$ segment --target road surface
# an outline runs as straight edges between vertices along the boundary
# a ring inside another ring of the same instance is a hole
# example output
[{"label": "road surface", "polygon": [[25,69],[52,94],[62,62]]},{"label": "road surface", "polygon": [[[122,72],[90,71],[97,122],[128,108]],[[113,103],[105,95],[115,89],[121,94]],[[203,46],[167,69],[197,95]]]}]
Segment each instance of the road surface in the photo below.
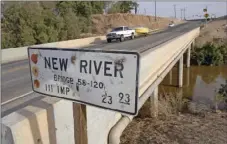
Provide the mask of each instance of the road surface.
[{"label": "road surface", "polygon": [[[2,65],[2,94],[1,92],[2,100],[2,116],[9,114],[11,112],[17,108],[25,106],[31,101],[43,98],[43,96],[39,94],[32,93],[30,74],[28,60],[20,60],[22,61],[13,62]],[[112,49],[119,50],[124,50],[137,51],[141,53],[149,49],[165,42],[191,30],[191,29],[195,28],[199,26],[200,22],[191,22],[182,24],[157,33],[150,36],[140,38],[132,40],[128,40],[122,43],[118,42],[114,42],[109,44],[105,43],[93,46],[83,47],[85,48],[100,49],[104,49],[108,50]],[[19,100],[16,98],[21,97]]]}]

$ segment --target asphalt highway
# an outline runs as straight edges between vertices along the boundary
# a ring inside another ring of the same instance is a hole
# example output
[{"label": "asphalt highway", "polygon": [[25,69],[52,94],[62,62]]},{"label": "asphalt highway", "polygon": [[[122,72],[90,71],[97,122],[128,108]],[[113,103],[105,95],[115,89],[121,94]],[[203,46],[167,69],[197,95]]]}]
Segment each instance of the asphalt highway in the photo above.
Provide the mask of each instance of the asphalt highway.
[{"label": "asphalt highway", "polygon": [[1,68],[2,68],[1,77],[2,88],[1,97],[2,95],[1,102],[3,103],[18,96],[20,96],[27,93],[31,91],[31,81],[29,69],[28,60],[21,60],[23,61],[12,62],[14,63],[3,64]]},{"label": "asphalt highway", "polygon": [[[26,103],[39,99],[43,98],[45,96],[32,92],[30,73],[29,69],[28,60],[22,60],[20,61],[2,64],[1,71],[1,83],[2,85],[1,90],[2,115],[6,115],[14,110],[20,105],[21,107],[26,106]],[[199,26],[200,22],[188,22],[168,29],[164,31],[156,33],[146,37],[143,37],[132,40],[127,40],[123,42],[104,43],[92,46],[83,47],[83,48],[98,49],[113,50],[111,49],[118,50],[122,50],[137,51],[141,53],[147,50],[165,42],[183,34]]]},{"label": "asphalt highway", "polygon": [[145,51],[157,46],[168,41],[181,35],[199,26],[202,23],[197,21],[198,22],[190,22],[181,24],[174,27],[169,28],[164,31],[159,32],[146,37],[142,37],[137,39],[131,40],[126,40],[126,41],[122,43],[118,42],[119,43],[105,44],[93,46],[88,46],[83,48],[95,49],[112,50],[122,50],[133,51],[137,51],[140,53],[146,52]]}]

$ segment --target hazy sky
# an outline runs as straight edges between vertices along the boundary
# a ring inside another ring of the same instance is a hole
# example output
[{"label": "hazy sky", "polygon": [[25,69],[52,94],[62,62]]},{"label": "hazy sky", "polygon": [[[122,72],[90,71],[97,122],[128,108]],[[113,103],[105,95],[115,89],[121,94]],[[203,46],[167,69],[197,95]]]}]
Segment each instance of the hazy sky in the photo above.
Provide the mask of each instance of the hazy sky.
[{"label": "hazy sky", "polygon": [[[174,17],[174,9],[173,5],[176,4],[176,10],[178,19],[179,18],[181,17],[181,13],[180,9],[186,7],[186,18],[190,19],[194,18],[192,17],[194,15],[203,15],[203,7],[204,9],[207,5],[208,11],[208,12],[211,16],[211,14],[216,14],[217,17],[221,16],[226,15],[226,2],[156,2],[156,10],[157,16],[168,17]],[[147,15],[154,15],[155,11],[155,6],[154,2],[138,2],[139,4],[139,14],[145,14],[145,11]],[[195,18],[200,18],[195,16],[194,17]]]}]

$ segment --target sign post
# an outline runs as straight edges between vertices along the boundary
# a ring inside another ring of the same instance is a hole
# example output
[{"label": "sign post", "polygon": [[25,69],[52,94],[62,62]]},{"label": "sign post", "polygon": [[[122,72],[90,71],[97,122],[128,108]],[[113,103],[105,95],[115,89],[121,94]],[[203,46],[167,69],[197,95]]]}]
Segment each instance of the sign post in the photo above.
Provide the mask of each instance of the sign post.
[{"label": "sign post", "polygon": [[206,21],[205,24],[205,28],[207,25],[207,20],[209,16],[209,14],[207,12],[207,7],[203,9],[204,15]]},{"label": "sign post", "polygon": [[74,132],[75,144],[86,144],[88,143],[87,134],[87,123],[86,110],[86,106],[81,104],[78,104],[73,102],[73,109],[74,125]]}]

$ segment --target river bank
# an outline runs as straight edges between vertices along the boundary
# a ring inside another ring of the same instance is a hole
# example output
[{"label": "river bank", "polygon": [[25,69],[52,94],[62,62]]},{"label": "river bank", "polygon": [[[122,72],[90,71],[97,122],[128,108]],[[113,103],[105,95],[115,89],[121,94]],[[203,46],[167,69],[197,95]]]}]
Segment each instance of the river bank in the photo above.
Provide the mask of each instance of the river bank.
[{"label": "river bank", "polygon": [[178,76],[177,64],[167,75],[159,86],[159,113],[157,118],[152,118],[150,110],[151,105],[149,99],[144,105],[139,112],[123,133],[121,140],[121,144],[190,144],[227,144],[227,60],[227,41],[226,35],[215,33],[222,29],[227,31],[227,27],[223,27],[222,20],[208,24],[207,28],[203,29],[199,37],[196,41],[196,47],[192,51],[191,63],[194,65],[189,68],[184,68],[183,77],[183,88],[177,88]]},{"label": "river bank", "polygon": [[227,142],[227,113],[214,113],[210,112],[203,115],[195,115],[188,113],[180,114],[177,116],[170,116],[167,118],[161,118],[155,119],[147,117],[138,117],[133,120],[126,129],[121,138],[121,144],[226,144]]},{"label": "river bank", "polygon": [[227,66],[193,66],[188,69],[184,69],[184,79],[183,88],[177,88],[177,67],[173,67],[171,74],[169,73],[164,79],[159,88],[159,114],[157,118],[152,118],[150,110],[150,101],[148,100],[141,109],[138,115],[136,116],[123,133],[121,140],[121,144],[148,144],[152,143],[167,144],[189,144],[193,143],[210,144],[216,143],[221,144],[227,144],[227,106],[223,99],[217,99],[218,93],[223,87],[227,88]]},{"label": "river bank", "polygon": [[195,45],[191,52],[191,63],[195,65],[210,65],[208,66],[217,65],[227,65],[227,25],[226,20],[215,20],[217,21],[213,21],[206,26],[205,28],[201,29],[199,37],[196,38]]}]

